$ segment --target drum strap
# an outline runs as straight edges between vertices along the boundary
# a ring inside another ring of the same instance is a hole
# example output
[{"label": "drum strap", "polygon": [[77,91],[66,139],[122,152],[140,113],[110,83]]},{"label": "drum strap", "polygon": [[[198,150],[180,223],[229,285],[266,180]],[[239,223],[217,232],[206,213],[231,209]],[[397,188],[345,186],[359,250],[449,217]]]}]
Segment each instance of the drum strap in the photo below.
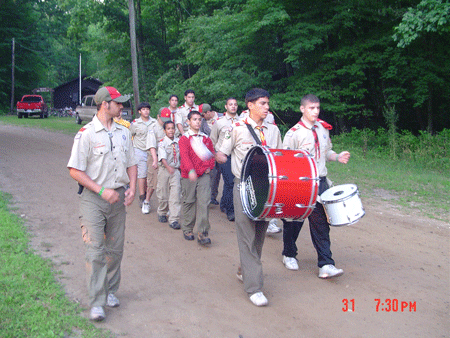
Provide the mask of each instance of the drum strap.
[{"label": "drum strap", "polygon": [[254,130],[250,124],[249,123],[245,123],[250,133],[258,145],[261,145],[262,144],[260,139],[257,136]]}]

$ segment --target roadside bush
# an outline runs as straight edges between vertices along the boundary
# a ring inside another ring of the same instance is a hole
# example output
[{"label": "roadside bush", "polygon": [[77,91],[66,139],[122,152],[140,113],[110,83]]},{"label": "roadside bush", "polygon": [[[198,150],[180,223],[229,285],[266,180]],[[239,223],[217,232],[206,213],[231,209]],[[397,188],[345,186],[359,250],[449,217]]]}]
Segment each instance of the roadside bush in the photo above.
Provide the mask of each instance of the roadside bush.
[{"label": "roadside bush", "polygon": [[345,133],[332,137],[333,144],[338,145],[339,150],[347,149],[361,153],[364,157],[371,156],[379,158],[404,159],[423,166],[426,168],[442,172],[450,170],[450,130],[446,129],[434,135],[422,130],[417,137],[408,131],[402,131],[396,134],[396,146],[398,150],[395,155],[396,158],[391,158],[392,154],[390,151],[392,137],[387,130],[380,128],[376,131],[365,129],[361,130],[355,129],[348,133]]}]

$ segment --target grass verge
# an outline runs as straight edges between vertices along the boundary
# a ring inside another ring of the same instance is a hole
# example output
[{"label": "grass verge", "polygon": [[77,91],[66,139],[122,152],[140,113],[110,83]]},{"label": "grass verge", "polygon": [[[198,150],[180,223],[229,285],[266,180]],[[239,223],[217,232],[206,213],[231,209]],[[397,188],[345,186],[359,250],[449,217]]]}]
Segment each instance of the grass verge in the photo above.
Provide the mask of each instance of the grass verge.
[{"label": "grass verge", "polygon": [[52,263],[33,253],[29,246],[29,236],[21,219],[16,215],[11,213],[7,207],[11,197],[0,191],[0,222],[1,226],[0,237],[0,336],[4,338],[35,337],[113,337],[112,333],[97,328],[85,318],[80,315],[82,309],[75,303],[68,300],[60,284],[56,281],[54,276],[57,272],[52,270]]},{"label": "grass verge", "polygon": [[48,118],[42,119],[37,117],[33,117],[18,119],[18,117],[14,115],[0,115],[0,123],[29,127],[45,129],[51,131],[55,131],[62,132],[66,134],[75,134],[82,127],[75,122],[75,118],[71,117],[63,117],[49,116]]}]

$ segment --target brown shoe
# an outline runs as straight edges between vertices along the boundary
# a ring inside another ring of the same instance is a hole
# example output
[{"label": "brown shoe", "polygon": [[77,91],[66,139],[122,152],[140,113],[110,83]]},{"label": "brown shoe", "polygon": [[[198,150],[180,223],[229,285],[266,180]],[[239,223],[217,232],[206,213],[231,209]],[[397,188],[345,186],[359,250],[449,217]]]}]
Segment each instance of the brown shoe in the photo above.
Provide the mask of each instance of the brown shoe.
[{"label": "brown shoe", "polygon": [[203,232],[205,233],[198,233],[198,243],[202,245],[206,245],[211,244],[211,241],[209,237],[207,232]]}]

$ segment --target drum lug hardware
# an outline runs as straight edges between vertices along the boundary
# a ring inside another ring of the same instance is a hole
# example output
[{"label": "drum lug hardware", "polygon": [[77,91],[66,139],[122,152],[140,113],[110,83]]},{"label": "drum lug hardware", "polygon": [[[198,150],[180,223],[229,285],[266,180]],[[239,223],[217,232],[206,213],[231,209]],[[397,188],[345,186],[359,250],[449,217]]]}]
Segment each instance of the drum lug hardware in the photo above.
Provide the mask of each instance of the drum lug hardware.
[{"label": "drum lug hardware", "polygon": [[277,203],[275,205],[276,209],[275,210],[275,214],[279,214],[278,215],[283,213],[282,208],[284,205],[285,204]]},{"label": "drum lug hardware", "polygon": [[278,179],[283,180],[288,180],[288,177],[284,175],[280,175],[279,177],[278,175]]},{"label": "drum lug hardware", "polygon": [[296,204],[294,205],[298,208],[302,208],[306,207],[306,205],[300,204]]},{"label": "drum lug hardware", "polygon": [[293,157],[301,158],[305,156],[303,153],[297,153],[293,155],[295,156]]},{"label": "drum lug hardware", "polygon": [[299,180],[305,181],[312,180],[314,180],[308,177],[299,177]]},{"label": "drum lug hardware", "polygon": [[277,151],[276,150],[273,154],[273,155],[278,156],[283,156],[283,154],[281,152]]}]

